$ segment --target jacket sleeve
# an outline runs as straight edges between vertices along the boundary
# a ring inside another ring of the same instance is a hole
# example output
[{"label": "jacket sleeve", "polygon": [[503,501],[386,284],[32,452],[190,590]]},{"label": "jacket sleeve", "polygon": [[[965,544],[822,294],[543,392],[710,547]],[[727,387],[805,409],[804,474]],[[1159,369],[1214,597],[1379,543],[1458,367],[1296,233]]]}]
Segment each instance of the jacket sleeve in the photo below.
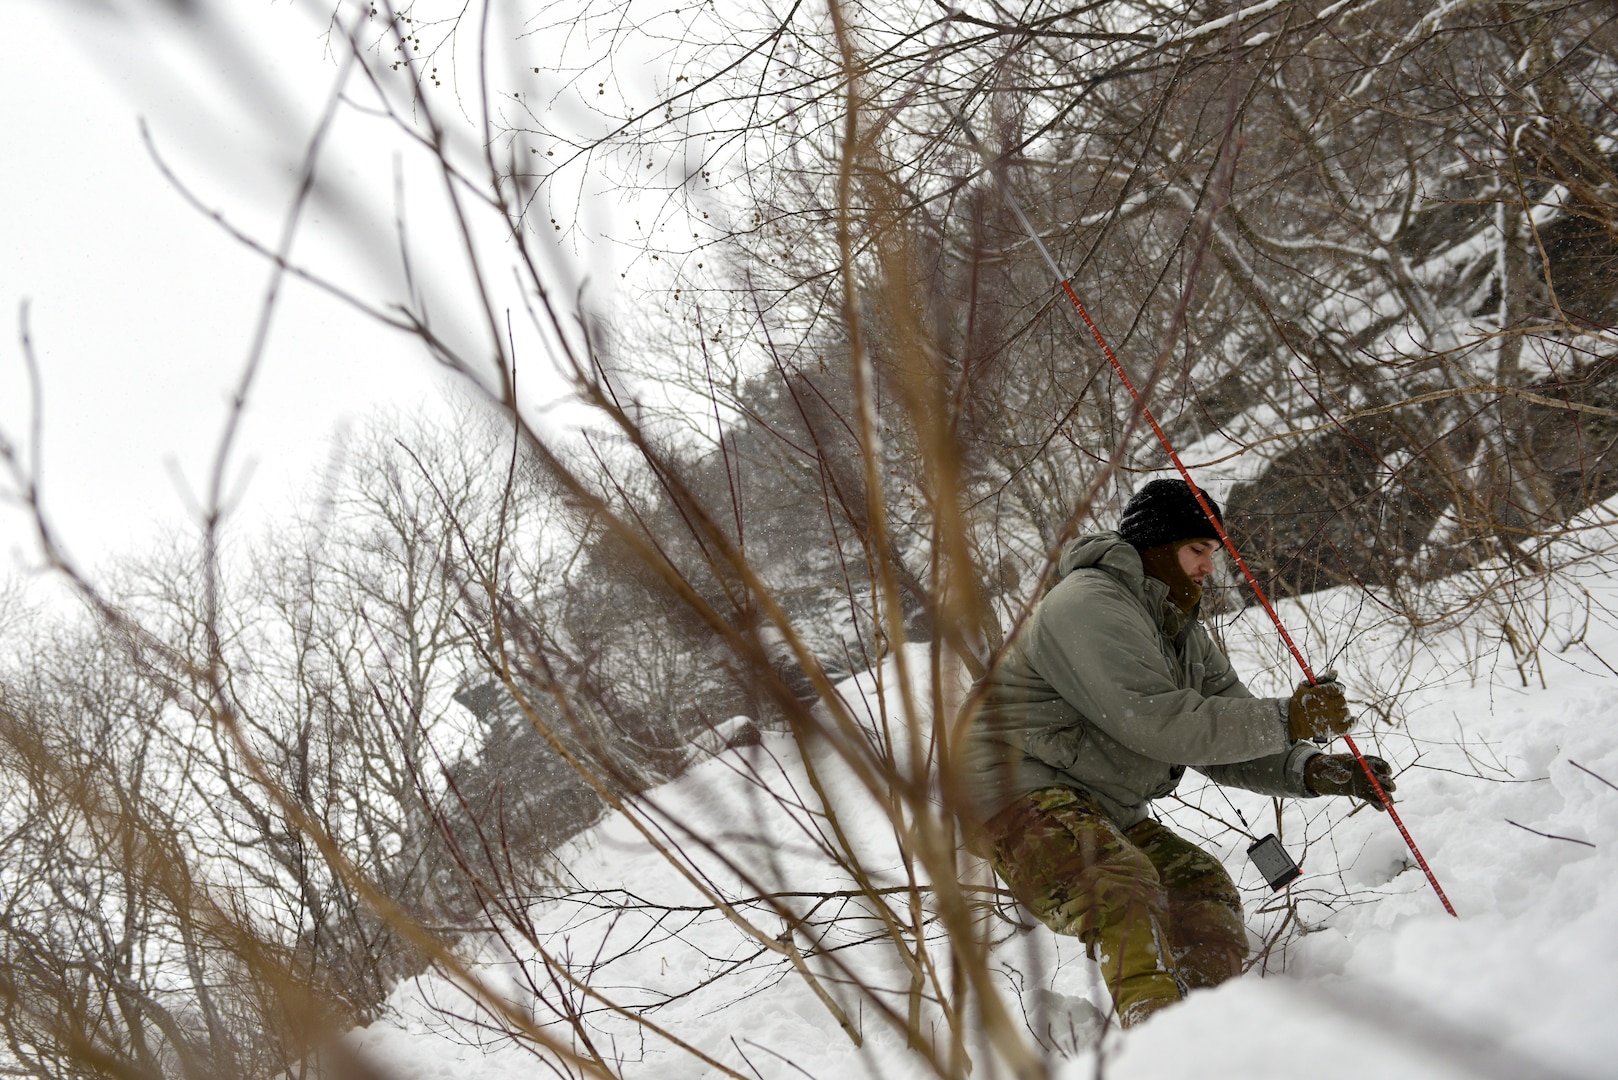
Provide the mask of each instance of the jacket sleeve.
[{"label": "jacket sleeve", "polygon": [[1321,752],[1319,748],[1308,742],[1295,742],[1284,752],[1243,762],[1198,766],[1197,770],[1218,784],[1239,787],[1270,796],[1311,798],[1317,794],[1307,787],[1304,774],[1307,761]]},{"label": "jacket sleeve", "polygon": [[1210,640],[1208,646],[1208,671],[1204,674],[1203,689],[1206,694],[1233,698],[1250,699],[1254,696],[1238,678],[1227,656]]},{"label": "jacket sleeve", "polygon": [[1285,725],[1276,701],[1229,693],[1205,695],[1196,689],[1181,689],[1160,643],[1161,635],[1135,598],[1104,577],[1068,581],[1047,595],[1030,627],[1028,657],[1038,671],[1085,718],[1125,747],[1159,761],[1193,766],[1220,765],[1284,754],[1290,749]]},{"label": "jacket sleeve", "polygon": [[[1292,742],[1285,752],[1243,762],[1202,766],[1197,770],[1216,783],[1239,787],[1267,795],[1286,797],[1317,797],[1307,786],[1303,772],[1307,761],[1322,751],[1310,742]],[[1208,692],[1222,696],[1249,699],[1253,696],[1240,681],[1224,653],[1210,643],[1209,671],[1203,685]],[[1281,721],[1285,723],[1285,700],[1276,699]]]}]

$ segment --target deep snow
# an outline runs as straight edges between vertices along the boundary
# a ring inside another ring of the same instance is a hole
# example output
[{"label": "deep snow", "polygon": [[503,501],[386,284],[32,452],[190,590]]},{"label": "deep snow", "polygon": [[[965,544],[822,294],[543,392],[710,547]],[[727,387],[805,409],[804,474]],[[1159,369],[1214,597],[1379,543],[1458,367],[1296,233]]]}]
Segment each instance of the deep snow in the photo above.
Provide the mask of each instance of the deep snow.
[{"label": "deep snow", "polygon": [[[1262,1078],[1600,1077],[1618,1075],[1618,786],[1618,622],[1618,583],[1609,579],[1610,559],[1568,565],[1554,588],[1537,587],[1528,605],[1491,600],[1413,645],[1380,606],[1350,592],[1312,597],[1306,609],[1283,604],[1282,616],[1319,668],[1329,659],[1366,713],[1388,715],[1357,736],[1362,749],[1388,757],[1398,773],[1398,809],[1460,914],[1448,917],[1385,815],[1327,798],[1285,804],[1282,834],[1306,873],[1290,890],[1299,923],[1253,972],[1102,1041],[1100,1062],[1090,1033],[1107,993],[1076,943],[984,913],[998,940],[994,960],[1062,1077],[1175,1080],[1188,1076]],[[533,919],[548,947],[579,963],[596,956],[595,985],[625,1005],[671,999],[648,1015],[673,1034],[747,1075],[921,1077],[928,1070],[868,1008],[849,1007],[867,1042],[857,1050],[801,979],[712,911],[636,910],[637,900],[701,907],[701,896],[617,814],[563,852],[573,889],[610,890],[601,909],[558,899],[534,905]],[[767,734],[762,746],[724,752],[648,796],[656,819],[718,842],[737,868],[697,859],[714,885],[732,898],[765,889],[828,893],[852,884],[824,855],[824,831],[795,746],[785,734]],[[385,1074],[402,1078],[555,1076],[530,1053],[465,1021],[470,1003],[442,979],[427,976],[396,989],[393,1016],[350,1037]],[[1257,947],[1289,916],[1246,861],[1246,836],[1225,827],[1238,807],[1260,834],[1276,822],[1270,799],[1191,782],[1159,815],[1219,854],[1242,887]],[[816,756],[843,824],[887,885],[903,883],[889,827],[849,775]],[[618,1018],[597,1013],[593,1023],[606,1053],[634,1077],[702,1077],[712,1070]],[[1286,693],[1294,678],[1267,622],[1253,608],[1219,626],[1238,666],[1256,693]],[[902,987],[902,974],[882,947],[856,944],[874,925],[859,909],[826,902],[815,914],[830,926],[828,941],[869,976]],[[535,1004],[511,974],[534,957],[490,941],[467,947],[481,974],[515,1001]],[[843,684],[845,698],[876,717],[876,682],[869,673]],[[1533,626],[1544,630],[1536,655],[1521,665],[1499,628],[1507,620],[1524,652]],[[1422,601],[1436,605],[1466,583],[1430,589]],[[891,711],[895,677],[892,659],[881,671]],[[686,996],[672,997],[722,969],[724,977]],[[912,645],[909,659],[924,673],[926,648]],[[761,925],[779,929],[781,920],[753,906]]]}]

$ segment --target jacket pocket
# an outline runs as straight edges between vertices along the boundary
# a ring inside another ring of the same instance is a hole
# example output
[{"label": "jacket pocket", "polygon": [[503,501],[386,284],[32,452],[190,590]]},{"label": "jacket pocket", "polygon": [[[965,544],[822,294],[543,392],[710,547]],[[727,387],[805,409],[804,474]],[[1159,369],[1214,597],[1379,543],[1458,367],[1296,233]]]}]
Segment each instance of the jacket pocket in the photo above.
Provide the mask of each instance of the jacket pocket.
[{"label": "jacket pocket", "polygon": [[1080,720],[1069,724],[1050,727],[1031,732],[1025,737],[1025,749],[1029,756],[1057,770],[1067,771],[1077,760],[1084,737],[1084,722]]}]

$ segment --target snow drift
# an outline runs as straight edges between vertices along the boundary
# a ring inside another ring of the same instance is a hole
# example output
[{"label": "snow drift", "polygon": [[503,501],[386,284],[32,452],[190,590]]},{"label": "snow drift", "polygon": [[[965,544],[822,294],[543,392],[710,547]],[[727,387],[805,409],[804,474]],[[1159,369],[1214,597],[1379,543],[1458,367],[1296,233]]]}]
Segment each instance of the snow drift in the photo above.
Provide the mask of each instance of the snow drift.
[{"label": "snow drift", "polygon": [[[1618,948],[1618,590],[1600,563],[1579,564],[1571,552],[1554,586],[1539,587],[1533,644],[1499,629],[1512,612],[1473,610],[1418,635],[1364,593],[1335,592],[1281,610],[1318,668],[1334,663],[1367,719],[1359,744],[1394,763],[1402,815],[1460,914],[1447,916],[1386,816],[1336,799],[1284,803],[1193,782],[1156,807],[1162,819],[1221,856],[1243,890],[1256,959],[1246,977],[1199,994],[1132,1031],[1099,1033],[1109,1000],[1096,970],[1075,941],[1057,938],[979,892],[995,972],[1058,1076],[1154,1080],[1186,1077],[1591,1077],[1613,1074],[1618,1028],[1610,1023]],[[848,835],[874,888],[905,894],[908,875],[888,815],[823,745],[811,745],[808,761],[787,733],[766,733],[760,745],[718,752],[641,801],[659,831],[649,837],[615,814],[561,853],[562,879],[530,904],[531,934],[548,955],[587,975],[599,998],[547,975],[537,953],[492,936],[464,944],[486,986],[565,1035],[570,1012],[604,1061],[627,1077],[700,1077],[728,1069],[759,1077],[924,1076],[926,1062],[846,984],[849,970],[902,1009],[908,976],[880,935],[881,918],[833,853],[832,829]],[[352,1045],[387,1075],[404,1078],[556,1076],[541,1058],[492,1029],[471,998],[431,974],[396,988],[391,1018],[351,1034]],[[844,1009],[856,1043],[790,963],[738,929],[694,881],[766,923],[768,893],[819,931],[797,941],[824,991]],[[1284,693],[1293,679],[1263,617],[1244,611],[1217,626],[1254,692]],[[1242,856],[1250,836],[1277,828],[1305,876],[1276,896]],[[881,669],[843,682],[843,697],[877,731],[898,700],[894,656]],[[681,1049],[612,1009],[635,1010],[692,1049]],[[927,672],[926,646],[909,646],[912,673]],[[655,845],[688,852],[688,877]],[[927,709],[926,678],[910,689]],[[817,782],[837,820],[822,812]],[[1427,598],[1441,607],[1443,583]],[[980,866],[972,880],[994,884]]]}]

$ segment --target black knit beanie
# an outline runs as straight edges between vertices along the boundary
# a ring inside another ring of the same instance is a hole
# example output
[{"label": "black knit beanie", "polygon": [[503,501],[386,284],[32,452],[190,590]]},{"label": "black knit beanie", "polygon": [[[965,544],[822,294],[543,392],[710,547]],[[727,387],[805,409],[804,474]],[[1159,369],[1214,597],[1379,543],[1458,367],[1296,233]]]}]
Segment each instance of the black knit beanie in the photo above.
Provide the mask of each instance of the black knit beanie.
[{"label": "black knit beanie", "polygon": [[[1149,482],[1135,493],[1127,504],[1118,530],[1123,539],[1142,552],[1161,545],[1192,539],[1217,538],[1217,533],[1186,482],[1180,479],[1158,479]],[[1203,496],[1215,514],[1223,523],[1223,510],[1208,492],[1202,491]]]}]

